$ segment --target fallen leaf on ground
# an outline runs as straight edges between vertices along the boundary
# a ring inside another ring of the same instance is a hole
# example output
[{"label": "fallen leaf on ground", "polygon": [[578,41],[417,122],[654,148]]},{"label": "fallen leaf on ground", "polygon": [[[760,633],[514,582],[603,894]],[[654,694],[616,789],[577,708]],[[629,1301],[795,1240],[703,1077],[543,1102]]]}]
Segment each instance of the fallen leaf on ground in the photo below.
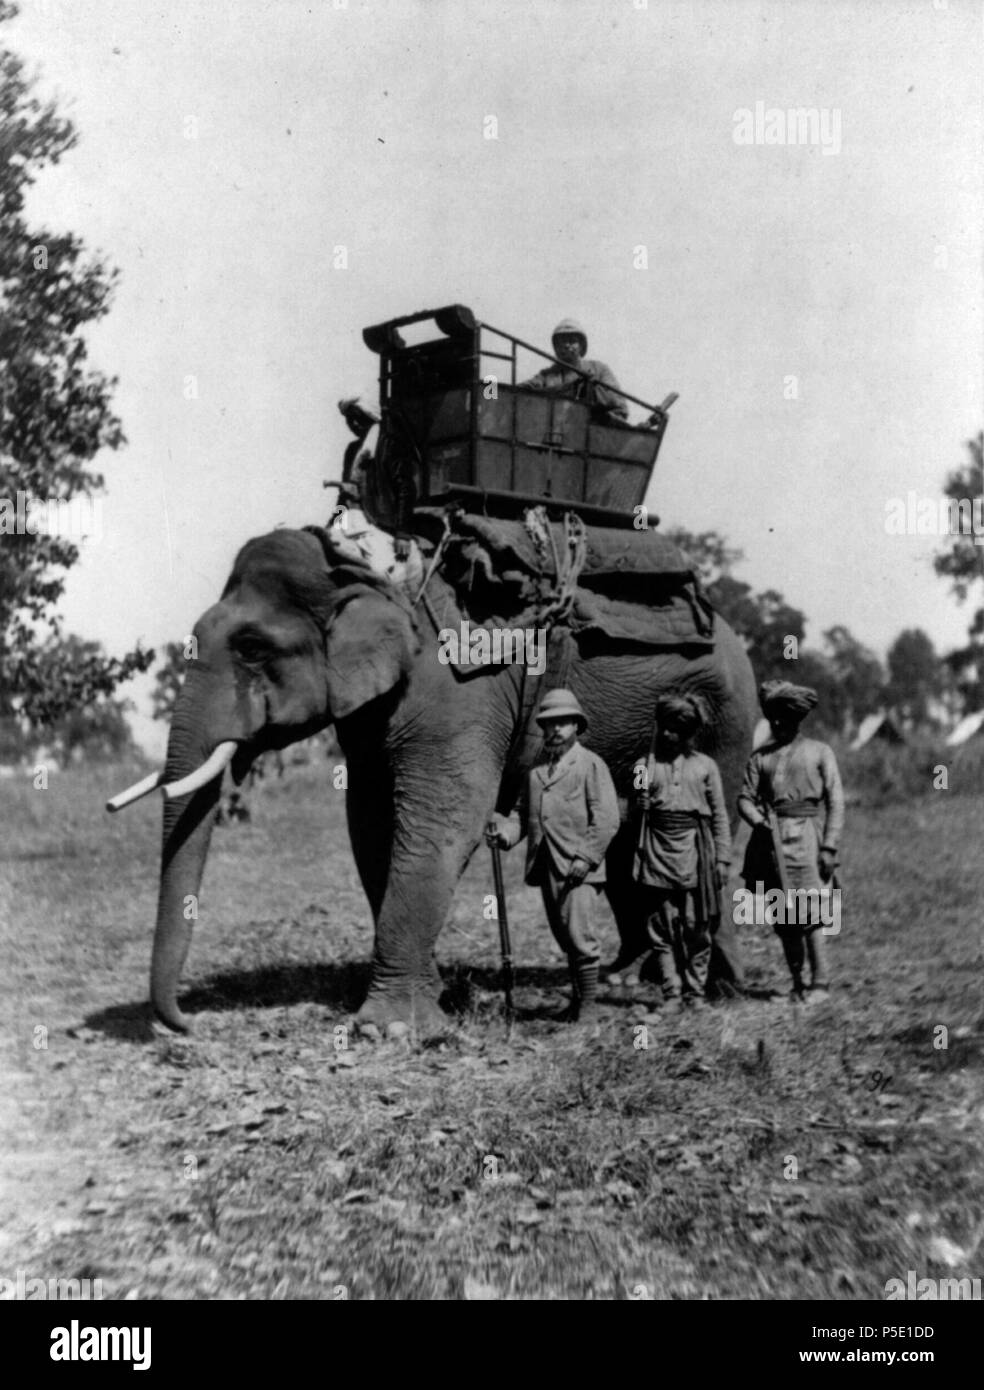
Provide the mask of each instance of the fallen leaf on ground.
[{"label": "fallen leaf on ground", "polygon": [[967,1258],[967,1251],[944,1236],[935,1236],[930,1241],[928,1247],[929,1258],[945,1265],[949,1268],[956,1268],[964,1264]]},{"label": "fallen leaf on ground", "polygon": [[463,1293],[466,1301],[487,1301],[498,1300],[500,1296],[499,1291],[493,1286],[482,1282],[466,1274],[463,1283]]}]

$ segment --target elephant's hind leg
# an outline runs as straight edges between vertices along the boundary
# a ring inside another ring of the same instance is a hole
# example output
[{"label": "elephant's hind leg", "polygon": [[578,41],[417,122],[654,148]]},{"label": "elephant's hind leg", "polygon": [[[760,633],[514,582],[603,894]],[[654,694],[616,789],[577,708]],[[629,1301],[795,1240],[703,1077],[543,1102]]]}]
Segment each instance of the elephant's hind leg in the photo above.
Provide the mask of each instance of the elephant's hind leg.
[{"label": "elephant's hind leg", "polygon": [[650,948],[641,893],[633,877],[633,865],[635,845],[635,826],[631,823],[622,826],[611,845],[606,858],[606,894],[618,927],[620,944],[617,956],[605,969],[608,974],[634,970],[636,974]]}]

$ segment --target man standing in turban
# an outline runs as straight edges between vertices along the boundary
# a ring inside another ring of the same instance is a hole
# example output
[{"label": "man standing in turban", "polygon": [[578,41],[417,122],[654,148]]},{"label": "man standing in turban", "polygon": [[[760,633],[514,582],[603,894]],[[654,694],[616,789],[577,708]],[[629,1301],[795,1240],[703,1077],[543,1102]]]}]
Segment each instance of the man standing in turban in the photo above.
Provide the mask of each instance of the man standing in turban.
[{"label": "man standing in turban", "polygon": [[[783,920],[776,923],[792,978],[794,999],[815,1002],[830,990],[824,938],[820,920],[820,899],[823,886],[833,878],[844,817],[844,798],[836,759],[828,744],[802,736],[800,724],[818,701],[813,689],[774,679],[760,686],[760,704],[770,726],[771,740],[750,756],[738,802],[739,813],[753,828],[743,870],[747,890],[754,892],[788,888]],[[768,828],[769,811],[776,813],[786,883],[782,882]],[[811,974],[809,994],[804,987],[803,970],[808,958]]]},{"label": "man standing in turban", "polygon": [[682,1002],[702,1006],[710,962],[713,926],[720,915],[720,891],[728,879],[731,856],[730,830],[719,768],[711,758],[693,750],[693,742],[705,722],[703,706],[697,696],[663,696],[656,705],[657,737],[652,754],[634,765],[633,782],[643,817],[634,875],[647,894],[647,929],[665,1010],[676,1011]]}]

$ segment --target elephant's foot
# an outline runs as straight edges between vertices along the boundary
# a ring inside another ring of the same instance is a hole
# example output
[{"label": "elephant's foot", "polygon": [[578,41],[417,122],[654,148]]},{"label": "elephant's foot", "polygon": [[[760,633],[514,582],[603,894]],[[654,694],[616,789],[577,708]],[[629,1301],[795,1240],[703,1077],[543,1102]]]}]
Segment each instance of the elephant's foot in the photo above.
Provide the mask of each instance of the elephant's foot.
[{"label": "elephant's foot", "polygon": [[365,1002],[355,1017],[355,1025],[358,1032],[369,1039],[396,1038],[415,1035],[418,1040],[445,1034],[449,1028],[449,1019],[440,1008],[432,992],[418,990],[401,993],[371,990]]}]

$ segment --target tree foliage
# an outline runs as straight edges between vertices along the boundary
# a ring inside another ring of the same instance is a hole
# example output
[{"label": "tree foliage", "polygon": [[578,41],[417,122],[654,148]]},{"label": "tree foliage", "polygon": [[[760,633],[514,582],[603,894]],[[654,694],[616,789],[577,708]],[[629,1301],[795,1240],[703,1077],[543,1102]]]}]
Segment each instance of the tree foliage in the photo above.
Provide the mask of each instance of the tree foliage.
[{"label": "tree foliage", "polygon": [[905,629],[897,637],[887,653],[888,680],[885,690],[885,703],[916,723],[926,723],[931,716],[930,705],[944,692],[946,671],[930,637],[921,629]]},{"label": "tree foliage", "polygon": [[[966,600],[972,588],[984,580],[984,548],[975,543],[973,535],[963,533],[949,536],[946,549],[935,558],[934,564],[937,574],[951,578],[953,589],[960,601]],[[984,482],[984,431],[967,443],[969,458],[962,466],[948,474],[944,488],[945,496],[955,501],[981,499]]]},{"label": "tree foliage", "polygon": [[[134,707],[131,701],[96,692],[90,676],[90,682],[94,692],[90,699],[75,705],[46,722],[46,737],[61,759],[67,761],[77,756],[108,759],[136,750],[126,716]],[[46,644],[42,652],[44,663],[53,663],[55,670],[49,681],[52,688],[60,689],[66,677],[66,663],[73,671],[103,669],[107,660],[100,644],[71,635]]]},{"label": "tree foliage", "polygon": [[[973,535],[959,534],[948,537],[946,548],[934,558],[936,573],[950,579],[952,589],[961,603],[972,597],[975,604],[968,630],[968,645],[949,654],[947,664],[967,710],[975,710],[984,705],[984,545],[975,544]],[[977,499],[977,507],[981,508],[984,491],[984,431],[967,443],[969,458],[962,466],[948,475],[944,488],[945,496],[957,501]]]},{"label": "tree foliage", "polygon": [[[88,367],[83,329],[106,314],[117,273],[86,255],[79,237],[26,223],[25,196],[43,166],[56,163],[77,143],[75,128],[36,96],[21,59],[0,46],[0,497],[12,503],[19,492],[32,499],[68,501],[97,493],[104,478],[89,466],[102,448],[117,449],[125,437],[110,404],[115,381]],[[70,709],[110,693],[135,672],[146,669],[154,655],[138,649],[117,659],[94,649],[76,666],[77,649],[66,644],[55,608],[63,593],[66,573],[79,559],[78,545],[61,535],[0,534],[0,717],[16,713],[33,725],[49,724]],[[0,24],[12,19],[17,7],[0,0]]]},{"label": "tree foliage", "polygon": [[811,726],[844,733],[883,703],[886,678],[877,656],[855,639],[843,625],[825,631],[821,651],[803,647],[807,616],[791,605],[773,588],[756,594],[750,585],[732,576],[730,568],[744,557],[715,531],[693,534],[679,527],[666,533],[688,555],[713,605],[744,642],[757,680],[786,679],[816,688],[820,704]]},{"label": "tree foliage", "polygon": [[151,694],[153,719],[170,720],[184,677],[187,666],[183,643],[178,642],[167,642],[164,651],[164,659],[155,673],[155,684]]},{"label": "tree foliage", "polygon": [[717,610],[742,637],[758,679],[790,678],[790,638],[795,638],[797,653],[804,637],[805,615],[787,603],[779,592],[771,589],[755,595],[749,585],[725,573],[709,586],[708,595]]},{"label": "tree foliage", "polygon": [[863,718],[877,710],[884,700],[885,674],[881,663],[877,656],[854,637],[844,625],[836,625],[823,633],[823,656],[827,661],[831,684],[827,696],[829,711],[829,725],[845,731],[857,725]]}]

